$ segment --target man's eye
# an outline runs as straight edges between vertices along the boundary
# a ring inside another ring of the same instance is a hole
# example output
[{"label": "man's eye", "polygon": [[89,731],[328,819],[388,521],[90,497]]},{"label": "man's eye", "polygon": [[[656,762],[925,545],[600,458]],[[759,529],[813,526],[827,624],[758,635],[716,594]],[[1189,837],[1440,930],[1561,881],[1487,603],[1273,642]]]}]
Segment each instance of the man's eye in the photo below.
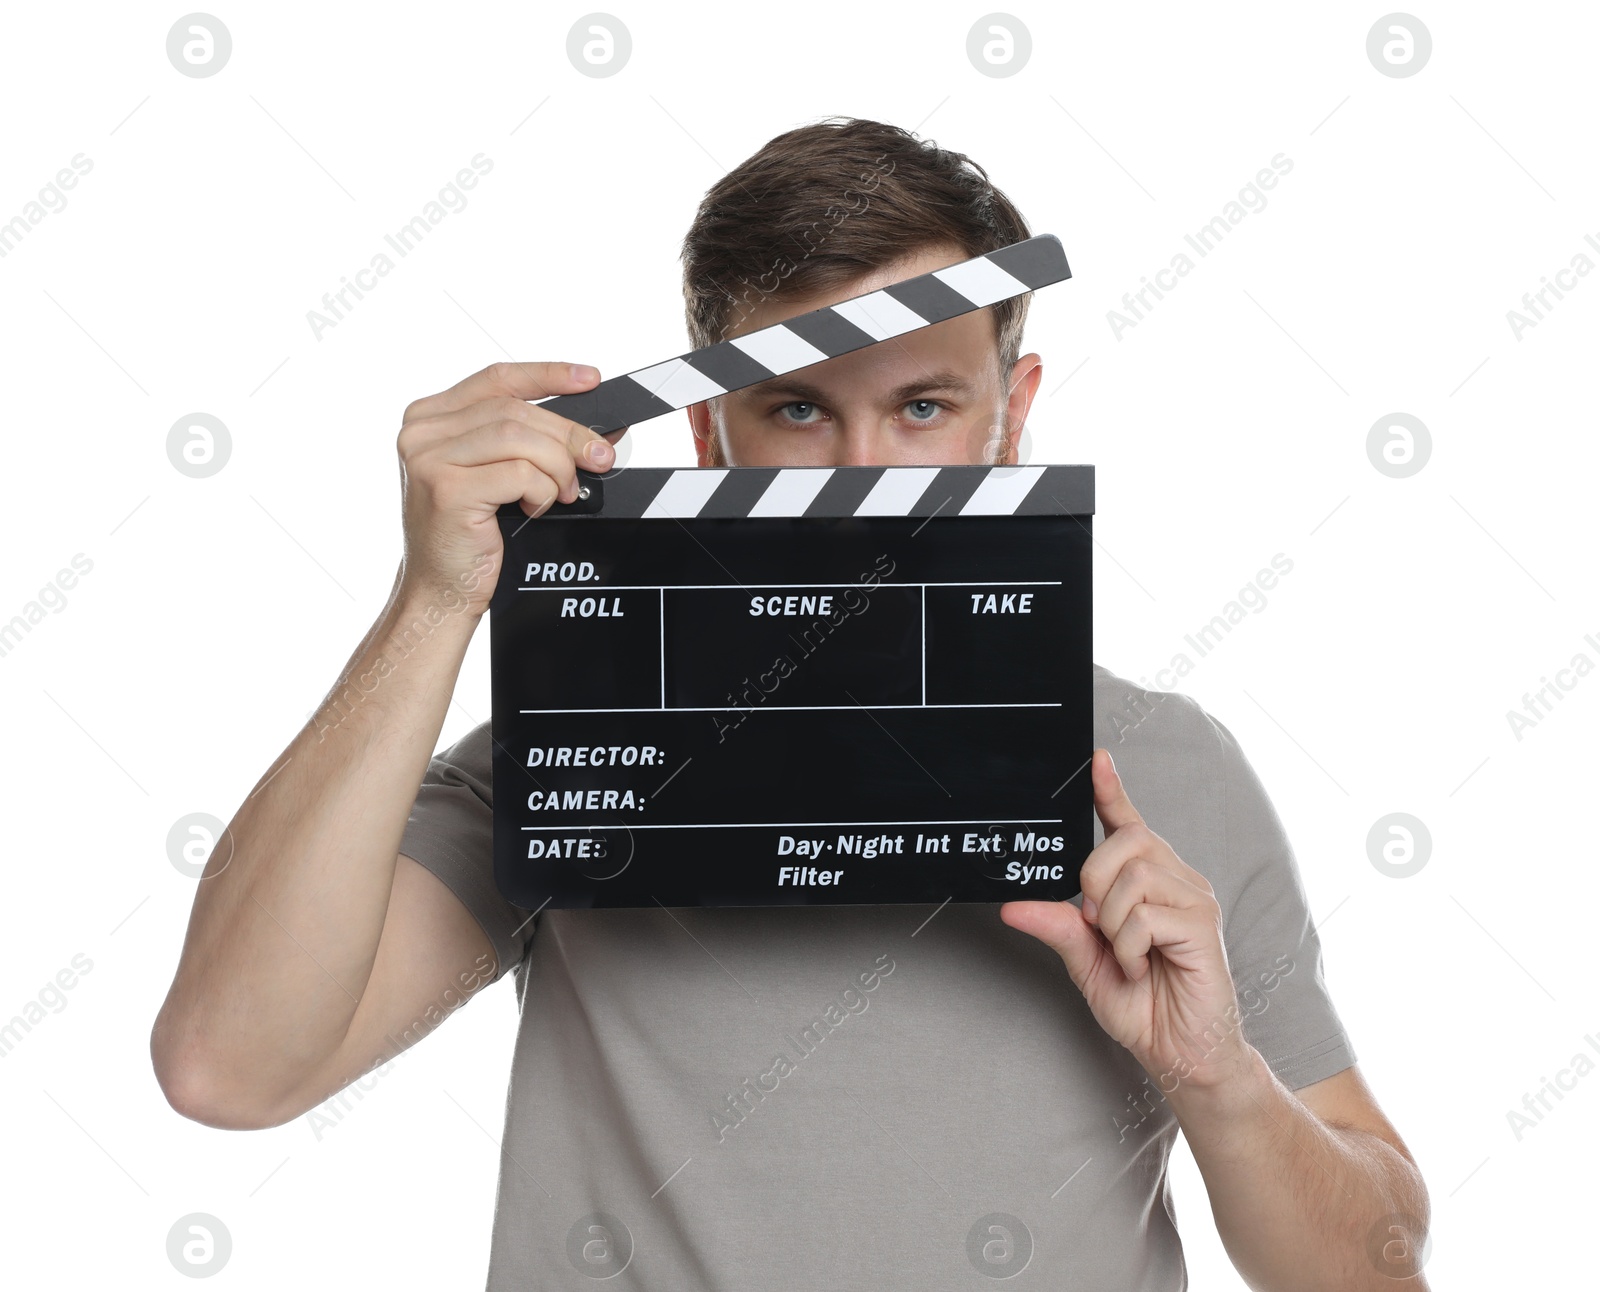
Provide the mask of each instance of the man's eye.
[{"label": "man's eye", "polygon": [[[936,401],[925,399],[919,399],[908,402],[904,407],[914,410],[912,418],[913,421],[931,421],[941,410],[941,405]],[[920,410],[926,410],[925,414]]]},{"label": "man's eye", "polygon": [[[796,401],[781,406],[780,411],[789,414],[789,410],[816,410],[817,406],[812,403],[801,401]],[[810,423],[810,419],[804,416],[797,416],[789,415],[789,420],[806,424]]]}]

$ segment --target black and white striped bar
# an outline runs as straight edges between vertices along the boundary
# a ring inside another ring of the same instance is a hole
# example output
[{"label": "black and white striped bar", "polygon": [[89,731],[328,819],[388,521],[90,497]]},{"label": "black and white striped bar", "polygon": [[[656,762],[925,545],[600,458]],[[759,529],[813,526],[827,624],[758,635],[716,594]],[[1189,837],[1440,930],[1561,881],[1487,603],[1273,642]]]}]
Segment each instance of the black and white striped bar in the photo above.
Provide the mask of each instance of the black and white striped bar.
[{"label": "black and white striped bar", "polygon": [[1064,251],[1056,235],[1041,234],[959,263],[911,278],[600,383],[591,391],[550,397],[535,404],[601,433],[614,431],[984,307],[1071,277]]},{"label": "black and white striped bar", "polygon": [[[538,523],[569,517],[602,515],[613,518],[905,517],[1003,515],[1088,515],[1094,510],[1094,469],[1092,465],[956,466],[830,467],[632,468],[588,480],[589,497],[552,505]],[[527,521],[516,503],[504,505],[501,513],[519,526]]]}]

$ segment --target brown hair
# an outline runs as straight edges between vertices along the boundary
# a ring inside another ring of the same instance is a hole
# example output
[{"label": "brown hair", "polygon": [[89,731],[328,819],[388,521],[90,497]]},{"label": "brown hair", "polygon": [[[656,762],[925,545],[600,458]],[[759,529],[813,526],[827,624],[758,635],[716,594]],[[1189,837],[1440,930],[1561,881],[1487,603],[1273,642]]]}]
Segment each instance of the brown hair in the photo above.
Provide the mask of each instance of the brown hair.
[{"label": "brown hair", "polygon": [[[682,246],[686,319],[692,348],[718,343],[762,299],[789,300],[836,288],[932,245],[954,242],[971,258],[1031,236],[1023,217],[977,162],[896,126],[861,118],[835,116],[779,134],[713,185],[704,196]],[[994,321],[1002,386],[1006,385],[1019,353],[1030,292],[987,307]]]}]

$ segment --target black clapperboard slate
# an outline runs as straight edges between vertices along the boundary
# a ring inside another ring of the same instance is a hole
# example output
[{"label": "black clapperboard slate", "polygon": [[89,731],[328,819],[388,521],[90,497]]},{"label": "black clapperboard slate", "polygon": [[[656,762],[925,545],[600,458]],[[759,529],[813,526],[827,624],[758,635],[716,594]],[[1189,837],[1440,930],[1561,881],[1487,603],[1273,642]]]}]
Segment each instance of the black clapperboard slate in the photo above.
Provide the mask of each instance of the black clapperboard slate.
[{"label": "black clapperboard slate", "polygon": [[[513,503],[498,511],[506,553],[490,607],[494,874],[500,893],[523,909],[664,906],[723,907],[1073,898],[1092,839],[1092,465],[975,466],[647,468],[578,473],[584,494],[531,520]],[[608,432],[1069,276],[1058,240],[1046,234],[539,405]]]}]

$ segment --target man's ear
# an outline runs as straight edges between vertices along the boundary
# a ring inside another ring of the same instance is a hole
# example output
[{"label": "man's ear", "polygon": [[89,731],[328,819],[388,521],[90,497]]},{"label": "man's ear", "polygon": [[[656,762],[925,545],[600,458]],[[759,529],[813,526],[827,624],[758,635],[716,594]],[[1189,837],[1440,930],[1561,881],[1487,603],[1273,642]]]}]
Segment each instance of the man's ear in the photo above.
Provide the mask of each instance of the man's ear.
[{"label": "man's ear", "polygon": [[714,438],[708,402],[702,401],[686,407],[695,446],[697,465],[701,467],[722,465]]},{"label": "man's ear", "polygon": [[1020,436],[1042,377],[1042,360],[1037,353],[1031,352],[1020,357],[1013,366],[1008,385],[1007,420],[1009,428],[1007,461],[1015,462]]}]

